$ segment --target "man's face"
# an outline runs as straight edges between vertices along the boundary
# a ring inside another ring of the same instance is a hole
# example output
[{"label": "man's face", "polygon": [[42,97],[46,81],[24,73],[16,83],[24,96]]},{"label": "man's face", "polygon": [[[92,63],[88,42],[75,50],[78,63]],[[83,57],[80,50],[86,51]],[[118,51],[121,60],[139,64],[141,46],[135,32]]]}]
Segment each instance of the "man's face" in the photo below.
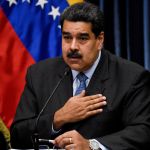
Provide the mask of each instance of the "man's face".
[{"label": "man's face", "polygon": [[69,21],[65,20],[63,25],[62,34],[62,47],[63,57],[65,61],[71,68],[72,69],[79,71],[84,71],[90,68],[98,56],[99,52],[102,47],[104,39],[104,34],[102,31],[100,34],[97,38],[95,36],[91,29],[92,29],[92,25],[91,23],[81,22],[82,21],[77,22]]}]

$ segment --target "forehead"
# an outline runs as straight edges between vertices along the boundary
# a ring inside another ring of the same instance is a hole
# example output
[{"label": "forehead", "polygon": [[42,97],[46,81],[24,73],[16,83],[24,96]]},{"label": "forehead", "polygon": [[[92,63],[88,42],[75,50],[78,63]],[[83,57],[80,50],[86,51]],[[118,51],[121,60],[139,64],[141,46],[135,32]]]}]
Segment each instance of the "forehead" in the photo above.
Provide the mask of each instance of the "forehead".
[{"label": "forehead", "polygon": [[72,21],[65,20],[63,24],[63,27],[62,32],[67,32],[72,34],[87,33],[92,34],[92,24],[90,23],[79,21],[76,22]]}]

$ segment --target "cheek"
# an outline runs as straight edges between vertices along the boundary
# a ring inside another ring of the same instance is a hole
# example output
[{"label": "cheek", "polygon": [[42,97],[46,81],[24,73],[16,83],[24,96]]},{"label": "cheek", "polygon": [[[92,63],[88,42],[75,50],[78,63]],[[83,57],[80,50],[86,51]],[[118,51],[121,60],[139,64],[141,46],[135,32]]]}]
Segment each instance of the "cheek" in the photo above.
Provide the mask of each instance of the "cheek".
[{"label": "cheek", "polygon": [[84,59],[86,59],[86,61],[91,61],[87,59],[92,59],[96,57],[99,52],[99,51],[97,46],[93,44],[94,45],[88,45],[88,46],[84,48],[83,53]]},{"label": "cheek", "polygon": [[64,43],[64,40],[62,40],[62,49],[66,51],[68,49],[69,45],[69,43],[68,45],[65,41]]},{"label": "cheek", "polygon": [[69,48],[67,45],[68,44],[62,44],[62,52],[64,56],[67,52]]},{"label": "cheek", "polygon": [[84,54],[83,57],[84,64],[88,65],[92,65],[97,58],[97,57],[99,54],[99,50],[95,50],[97,49],[94,50],[93,48],[93,52],[92,50],[88,51],[86,51],[88,52]]},{"label": "cheek", "polygon": [[94,53],[90,52],[87,53],[83,55],[84,57],[83,58],[84,62],[92,62],[93,60],[94,58],[95,60],[96,55]]}]

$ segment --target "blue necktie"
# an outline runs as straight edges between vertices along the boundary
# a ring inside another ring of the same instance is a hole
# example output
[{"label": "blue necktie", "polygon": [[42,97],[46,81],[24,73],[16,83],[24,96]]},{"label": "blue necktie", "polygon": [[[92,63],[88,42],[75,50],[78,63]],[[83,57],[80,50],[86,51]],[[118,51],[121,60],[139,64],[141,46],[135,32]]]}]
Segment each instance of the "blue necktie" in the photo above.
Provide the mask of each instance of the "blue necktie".
[{"label": "blue necktie", "polygon": [[88,78],[85,74],[81,72],[81,74],[80,72],[77,76],[78,80],[79,78],[80,84],[75,93],[75,95],[77,95],[81,93],[81,91],[85,90],[86,86],[86,81]]}]

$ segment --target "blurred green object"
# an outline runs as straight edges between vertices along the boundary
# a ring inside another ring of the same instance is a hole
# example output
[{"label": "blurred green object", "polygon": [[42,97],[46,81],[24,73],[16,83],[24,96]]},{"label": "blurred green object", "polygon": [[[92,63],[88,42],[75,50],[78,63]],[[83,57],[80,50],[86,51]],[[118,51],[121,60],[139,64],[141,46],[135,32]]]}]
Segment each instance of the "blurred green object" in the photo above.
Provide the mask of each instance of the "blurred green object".
[{"label": "blurred green object", "polygon": [[8,145],[8,148],[11,148],[10,141],[10,134],[9,130],[5,125],[2,119],[0,117],[0,132],[2,132]]}]

